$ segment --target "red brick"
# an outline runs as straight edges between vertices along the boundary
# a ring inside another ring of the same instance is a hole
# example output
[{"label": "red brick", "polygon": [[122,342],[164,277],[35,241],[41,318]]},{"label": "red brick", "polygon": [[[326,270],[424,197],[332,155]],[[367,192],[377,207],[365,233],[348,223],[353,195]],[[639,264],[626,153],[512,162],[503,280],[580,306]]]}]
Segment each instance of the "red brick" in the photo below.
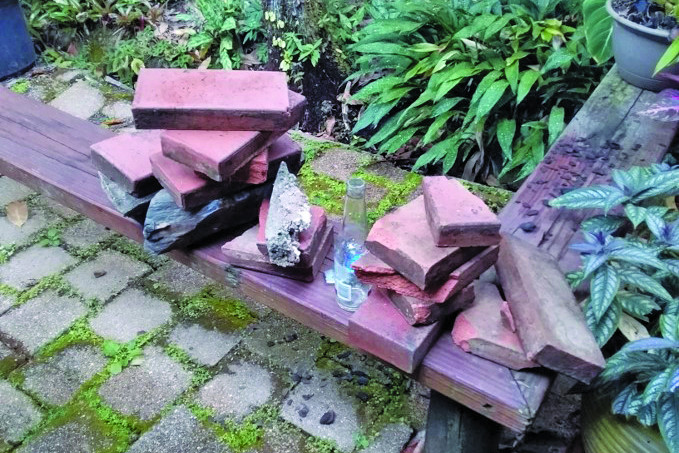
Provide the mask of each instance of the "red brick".
[{"label": "red brick", "polygon": [[402,295],[390,290],[384,290],[392,302],[401,313],[409,324],[414,325],[426,325],[443,320],[454,313],[466,308],[474,301],[474,291],[473,286],[467,286],[460,292],[445,302],[441,303],[423,300],[413,297]]},{"label": "red brick", "polygon": [[139,75],[132,109],[137,129],[150,129],[217,130],[285,131],[291,128],[302,116],[305,100],[302,96],[288,91],[285,72],[249,71],[161,69],[142,69]]},{"label": "red brick", "polygon": [[604,368],[605,360],[591,332],[587,326],[584,315],[555,259],[546,252],[513,236],[503,235],[496,270],[516,325],[516,329],[525,350],[529,358],[546,367],[586,383],[590,382]]},{"label": "red brick", "polygon": [[411,326],[381,291],[373,290],[365,301],[349,319],[349,337],[353,346],[374,355],[408,373],[413,373],[441,332],[442,323],[434,323],[426,326],[416,327]]},{"label": "red brick", "polygon": [[251,131],[203,131],[171,130],[163,133],[161,137],[163,154],[168,157],[192,169],[205,175],[213,180],[222,182],[228,180],[267,145],[272,137],[270,133]]},{"label": "red brick", "polygon": [[370,253],[367,253],[352,265],[358,278],[367,283],[393,291],[404,296],[413,297],[427,302],[440,303],[447,301],[478,277],[496,262],[498,251],[497,245],[487,248],[479,253],[475,248],[469,249],[468,261],[453,271],[442,285],[426,291],[421,289]]},{"label": "red brick", "polygon": [[470,192],[458,181],[441,176],[425,177],[422,184],[424,196],[427,218],[435,243],[439,246],[457,246],[462,247],[494,245],[500,243],[500,223],[497,217],[486,205],[481,199]]},{"label": "red brick", "polygon": [[[309,228],[300,233],[299,238],[300,259],[299,264],[302,266],[307,266],[311,263],[322,238],[324,235],[327,223],[327,216],[324,209],[318,206],[311,206],[311,222]],[[260,207],[259,220],[257,239],[257,247],[263,255],[268,256],[265,234],[265,230],[269,204],[269,200],[265,200]]]},{"label": "red brick", "polygon": [[457,315],[452,333],[453,341],[463,350],[513,369],[533,368],[539,365],[527,357],[517,334],[504,324],[501,314],[501,307],[504,302],[496,286],[490,283],[476,282],[475,287],[476,296],[473,305]]},{"label": "red brick", "polygon": [[258,227],[254,226],[238,237],[226,243],[222,247],[222,252],[231,264],[238,267],[259,271],[265,273],[308,282],[313,281],[318,272],[322,267],[332,244],[333,238],[333,228],[329,224],[326,229],[316,253],[308,267],[296,266],[285,268],[280,267],[270,263],[267,257],[261,254],[257,247],[257,235]]},{"label": "red brick", "polygon": [[468,258],[469,248],[451,247],[442,248],[435,245],[427,223],[424,205],[424,197],[421,196],[376,221],[366,240],[366,248],[376,256],[423,290],[428,290],[436,287],[446,280],[451,272],[465,262]]},{"label": "red brick", "polygon": [[98,170],[128,193],[138,197],[148,195],[160,189],[160,185],[153,175],[149,156],[155,152],[159,152],[161,148],[160,135],[162,131],[151,130],[119,135],[91,145],[91,155],[93,162]]},{"label": "red brick", "polygon": [[266,173],[271,179],[275,178],[276,171],[281,162],[285,161],[292,171],[298,171],[302,164],[301,157],[302,151],[300,146],[285,134],[275,142],[265,151],[259,154],[234,174],[229,181],[219,183],[197,173],[185,166],[158,153],[151,157],[152,165],[154,173],[163,186],[170,192],[177,205],[183,209],[192,209],[203,205],[216,198],[240,191],[252,184],[257,184],[268,180],[260,181],[264,172],[262,168],[261,160],[267,159]]}]

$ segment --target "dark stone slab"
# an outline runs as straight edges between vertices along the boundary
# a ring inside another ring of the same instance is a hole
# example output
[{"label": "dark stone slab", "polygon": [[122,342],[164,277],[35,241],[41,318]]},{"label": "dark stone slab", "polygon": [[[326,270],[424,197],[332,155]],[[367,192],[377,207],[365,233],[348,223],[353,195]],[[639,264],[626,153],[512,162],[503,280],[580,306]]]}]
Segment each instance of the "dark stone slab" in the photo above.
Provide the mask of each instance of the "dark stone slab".
[{"label": "dark stone slab", "polygon": [[151,200],[157,192],[141,197],[137,197],[129,194],[119,185],[99,171],[99,174],[101,186],[104,191],[116,210],[125,216],[137,220],[141,223],[144,219]]},{"label": "dark stone slab", "polygon": [[198,209],[186,211],[179,208],[168,191],[162,190],[156,194],[150,203],[143,229],[145,249],[153,253],[159,254],[175,248],[186,247],[215,233],[245,224],[256,219],[261,201],[271,193],[271,184],[264,184],[213,201]]}]

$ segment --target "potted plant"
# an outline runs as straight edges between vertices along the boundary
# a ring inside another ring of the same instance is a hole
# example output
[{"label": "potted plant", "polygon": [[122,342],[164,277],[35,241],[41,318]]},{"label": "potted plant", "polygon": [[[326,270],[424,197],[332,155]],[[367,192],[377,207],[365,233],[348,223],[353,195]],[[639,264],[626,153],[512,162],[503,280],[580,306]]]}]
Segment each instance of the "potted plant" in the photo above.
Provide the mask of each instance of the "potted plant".
[{"label": "potted plant", "polygon": [[675,196],[679,194],[679,168],[664,163],[648,167],[635,167],[627,171],[614,170],[611,184],[577,189],[552,200],[551,206],[578,209],[597,209],[603,212],[584,221],[582,227],[587,242],[572,246],[582,254],[582,268],[568,276],[575,287],[589,282],[589,296],[583,303],[586,320],[608,360],[605,369],[589,389],[590,395],[583,399],[583,440],[587,453],[679,452],[679,212],[676,208]]},{"label": "potted plant", "polygon": [[0,0],[0,80],[21,72],[31,66],[35,61],[36,57],[32,41],[28,33],[21,8],[17,0]]},{"label": "potted plant", "polygon": [[598,62],[604,62],[614,55],[620,75],[623,79],[636,86],[657,91],[666,87],[667,83],[656,75],[659,70],[664,69],[669,72],[679,73],[679,65],[674,64],[679,54],[679,41],[671,42],[679,30],[677,19],[679,12],[679,6],[675,6],[674,0],[583,0],[583,15],[588,48]]}]

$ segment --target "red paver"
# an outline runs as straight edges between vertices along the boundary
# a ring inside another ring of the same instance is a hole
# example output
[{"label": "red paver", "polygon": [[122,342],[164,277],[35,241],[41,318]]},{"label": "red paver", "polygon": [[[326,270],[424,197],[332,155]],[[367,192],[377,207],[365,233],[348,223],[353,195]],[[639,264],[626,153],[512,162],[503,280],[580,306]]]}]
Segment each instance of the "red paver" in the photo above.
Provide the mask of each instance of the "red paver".
[{"label": "red paver", "polygon": [[474,290],[473,286],[467,286],[460,292],[445,302],[441,303],[423,300],[413,297],[402,295],[390,290],[383,290],[410,325],[427,325],[442,320],[459,311],[468,307],[474,300]]},{"label": "red paver", "polygon": [[266,155],[267,163],[266,175],[273,179],[281,162],[285,161],[291,172],[297,172],[302,166],[302,147],[285,134],[269,147],[266,151],[259,154],[234,174],[228,181],[219,183],[197,173],[185,166],[158,153],[151,158],[154,172],[161,183],[172,195],[177,205],[183,209],[190,209],[201,206],[216,198],[242,190],[250,185],[260,183],[263,173],[261,161]]},{"label": "red paver", "polygon": [[605,365],[605,361],[593,335],[588,327],[583,313],[574,296],[572,291],[556,261],[551,255],[529,243],[509,235],[503,235],[496,270],[516,325],[516,331],[529,358],[546,367],[587,383],[599,374]]},{"label": "red paver", "polygon": [[410,325],[382,291],[373,290],[365,301],[349,319],[349,337],[355,347],[368,352],[409,373],[414,371],[439,335],[443,326],[441,322],[419,327],[414,327]]},{"label": "red paver", "polygon": [[304,104],[297,96],[289,94],[285,73],[264,71],[157,69],[142,69],[138,79],[132,109],[137,129],[150,129],[217,130],[286,131],[299,121]]},{"label": "red paver", "polygon": [[328,225],[309,267],[296,266],[285,268],[272,264],[257,248],[257,238],[258,226],[254,226],[239,236],[224,244],[221,249],[228,262],[235,266],[258,271],[265,273],[308,282],[313,281],[315,276],[322,267],[333,240],[333,226]]},{"label": "red paver", "polygon": [[470,192],[458,181],[441,176],[425,177],[422,184],[428,223],[437,246],[457,246],[462,247],[494,245],[500,243],[500,223],[497,217],[480,198]]},{"label": "red paver", "polygon": [[424,196],[421,196],[376,221],[368,235],[365,243],[368,250],[409,280],[421,289],[426,290],[434,288],[446,280],[452,271],[468,260],[468,250],[458,247],[437,247],[434,242],[426,220]]},{"label": "red paver", "polygon": [[164,155],[216,181],[226,181],[269,144],[272,137],[271,133],[252,131],[203,131],[173,130],[164,132],[161,137],[162,149]]},{"label": "red paver", "polygon": [[463,350],[513,369],[530,368],[540,366],[528,358],[517,335],[504,322],[501,315],[501,307],[504,302],[496,286],[491,283],[481,282],[475,282],[475,289],[476,296],[473,305],[457,315],[452,333],[453,341]]},{"label": "red paver", "polygon": [[149,156],[155,152],[159,152],[161,148],[160,136],[162,131],[151,130],[126,134],[122,134],[91,145],[91,157],[98,170],[120,186],[127,192],[138,197],[148,195],[160,189],[160,185],[153,174]]},{"label": "red paver", "polygon": [[[327,223],[327,216],[323,208],[316,206],[311,206],[311,222],[309,227],[300,234],[299,241],[300,259],[299,266],[309,266],[313,260],[322,239],[324,235]],[[269,206],[269,200],[265,200],[260,207],[259,222],[257,238],[257,247],[263,255],[268,256],[268,252],[266,244],[265,229]]]},{"label": "red paver", "polygon": [[498,246],[493,246],[479,252],[476,248],[465,249],[469,254],[469,260],[453,271],[442,285],[429,290],[422,290],[385,263],[370,253],[364,255],[352,265],[358,278],[365,282],[381,288],[390,290],[402,295],[412,297],[434,303],[441,303],[447,301],[478,277],[496,262],[498,254]]}]

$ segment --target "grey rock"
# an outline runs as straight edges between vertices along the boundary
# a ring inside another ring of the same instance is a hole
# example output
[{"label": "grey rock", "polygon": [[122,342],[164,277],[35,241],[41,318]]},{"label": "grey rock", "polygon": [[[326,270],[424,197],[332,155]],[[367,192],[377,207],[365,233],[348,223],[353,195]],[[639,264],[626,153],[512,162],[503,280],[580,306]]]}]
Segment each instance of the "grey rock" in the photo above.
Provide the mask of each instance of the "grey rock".
[{"label": "grey rock", "polygon": [[[358,415],[354,405],[353,398],[343,393],[336,381],[329,373],[316,373],[309,384],[299,383],[291,392],[289,397],[292,401],[291,405],[281,404],[281,415],[283,419],[295,425],[311,435],[335,442],[340,450],[344,452],[351,452],[355,446],[355,438],[361,431]],[[334,423],[328,425],[321,425],[320,420],[328,411],[333,411],[335,415]],[[303,403],[308,406],[309,412],[306,417],[301,417],[295,409]],[[302,396],[309,393],[314,393],[314,397],[305,401]]]},{"label": "grey rock", "polygon": [[134,196],[128,193],[118,184],[106,176],[99,172],[100,183],[102,188],[113,205],[116,210],[125,216],[142,222],[145,216],[151,200],[156,193],[141,197]]},{"label": "grey rock", "polygon": [[117,101],[109,105],[106,105],[102,110],[102,114],[108,117],[117,119],[125,121],[132,119],[132,115],[131,106],[129,102],[123,101]]},{"label": "grey rock", "polygon": [[149,431],[145,433],[133,444],[127,453],[227,453],[227,448],[220,443],[213,432],[203,427],[200,421],[184,406],[179,406],[161,420]]},{"label": "grey rock", "polygon": [[0,342],[0,378],[7,375],[22,363],[23,359],[11,349],[7,347],[4,343]]},{"label": "grey rock", "polygon": [[271,397],[273,393],[273,384],[271,375],[267,370],[257,365],[246,363],[229,365],[228,373],[219,374],[205,385],[199,392],[197,398],[202,405],[215,409],[216,416],[221,419],[228,417],[237,419],[241,419],[258,407],[266,403]]},{"label": "grey rock", "polygon": [[101,397],[116,410],[127,415],[134,415],[144,420],[150,420],[160,412],[165,406],[173,401],[190,386],[192,374],[183,369],[181,365],[168,357],[159,347],[150,346],[144,349],[142,365],[128,367],[119,374],[112,377],[102,385],[99,391]]},{"label": "grey rock", "polygon": [[42,418],[42,414],[34,404],[29,397],[17,390],[8,381],[0,380],[0,415],[0,447],[3,441],[9,444],[15,444],[21,441],[25,434],[38,424]]},{"label": "grey rock", "polygon": [[53,212],[65,219],[73,219],[81,215],[72,209],[65,206],[59,202],[51,198],[44,196],[39,197],[39,202]]},{"label": "grey rock", "polygon": [[357,152],[349,149],[336,148],[326,150],[318,157],[311,162],[311,167],[315,173],[320,173],[340,181],[346,181],[363,165],[368,164],[374,156],[368,153]]},{"label": "grey rock", "polygon": [[99,111],[103,106],[105,101],[104,97],[100,91],[85,81],[78,81],[48,104],[54,107],[82,119],[87,119]]},{"label": "grey rock", "polygon": [[9,203],[15,201],[22,200],[34,193],[30,188],[11,179],[3,175],[0,179],[0,208],[4,208]]},{"label": "grey rock", "polygon": [[102,337],[122,342],[127,342],[134,339],[139,334],[149,331],[169,321],[172,315],[172,311],[169,303],[147,295],[136,289],[129,289],[115,298],[94,318],[90,322],[92,329]]},{"label": "grey rock", "polygon": [[79,421],[73,421],[49,430],[41,434],[34,438],[28,443],[17,450],[17,453],[92,453],[108,449],[112,446],[112,441],[96,431],[86,423],[82,423]]},{"label": "grey rock", "polygon": [[76,260],[64,250],[58,247],[44,247],[35,245],[13,256],[8,263],[3,264],[0,268],[0,282],[5,283],[16,288],[23,289],[40,279],[48,275],[59,272],[63,269],[76,263]]},{"label": "grey rock", "polygon": [[66,330],[79,318],[87,314],[87,309],[78,299],[60,296],[51,290],[9,311],[0,317],[0,337],[10,346],[22,349],[30,354],[34,354],[43,346],[53,340]]},{"label": "grey rock", "polygon": [[257,219],[260,203],[271,193],[271,184],[264,184],[213,201],[200,208],[188,211],[179,208],[168,191],[163,189],[156,194],[151,201],[147,212],[143,231],[145,240],[144,245],[145,249],[156,254],[162,253],[175,248],[188,246],[215,233],[245,224]]},{"label": "grey rock", "polygon": [[310,226],[311,218],[311,211],[307,197],[298,185],[296,177],[288,171],[286,163],[282,162],[279,168],[271,196],[265,231],[266,242],[269,259],[273,264],[283,267],[289,267],[299,263],[301,253],[299,249],[299,234]]},{"label": "grey rock", "polygon": [[25,378],[23,385],[24,389],[31,392],[45,402],[54,405],[62,405],[67,403],[79,387],[103,368],[107,360],[97,348],[86,345],[70,347],[61,351],[44,362],[33,363],[26,368],[23,373]]},{"label": "grey rock", "polygon": [[223,333],[217,330],[208,330],[197,324],[190,325],[177,325],[170,335],[169,341],[182,349],[195,361],[200,364],[207,366],[215,366],[240,340],[237,335]]},{"label": "grey rock", "polygon": [[83,75],[83,71],[79,70],[69,70],[57,76],[58,80],[69,83],[71,82],[75,79]]},{"label": "grey rock", "polygon": [[86,219],[66,229],[61,236],[63,242],[72,247],[86,247],[100,242],[114,234],[109,229],[89,219]]},{"label": "grey rock", "polygon": [[361,450],[361,453],[401,453],[406,443],[410,440],[413,431],[411,427],[402,423],[394,423],[386,426],[381,430],[377,437],[370,446],[363,450]]},{"label": "grey rock", "polygon": [[114,251],[104,251],[93,260],[82,264],[66,274],[64,278],[87,298],[96,298],[104,302],[125,288],[133,279],[143,276],[151,271],[151,267],[124,254]]}]

